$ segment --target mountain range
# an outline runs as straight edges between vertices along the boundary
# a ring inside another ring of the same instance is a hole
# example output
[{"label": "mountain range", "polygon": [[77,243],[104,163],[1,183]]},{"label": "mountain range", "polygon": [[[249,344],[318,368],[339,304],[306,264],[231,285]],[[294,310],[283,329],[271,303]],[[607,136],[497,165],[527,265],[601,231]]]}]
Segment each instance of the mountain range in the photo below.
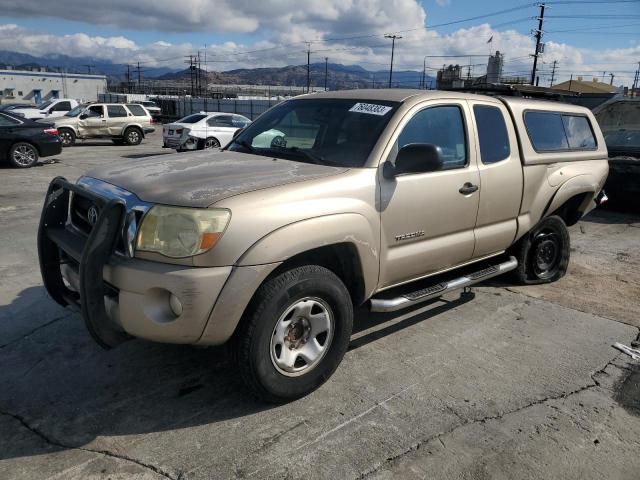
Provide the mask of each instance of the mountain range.
[{"label": "mountain range", "polygon": [[[127,65],[85,57],[72,57],[61,54],[56,54],[39,57],[11,51],[0,51],[0,69],[9,65],[16,69],[44,67],[50,70],[64,71],[68,73],[89,73],[106,75],[110,84],[126,83],[127,73]],[[307,65],[291,65],[282,67],[270,67],[235,69],[226,71],[200,71],[201,78],[206,78],[208,83],[227,85],[239,84],[266,85],[307,86]],[[363,88],[388,84],[389,70],[369,71],[358,65],[347,65],[327,63],[327,85],[330,89],[351,88]],[[184,82],[190,83],[191,73],[189,69],[179,70],[163,67],[141,67],[141,78],[146,79]],[[393,87],[419,88],[422,78],[422,72],[410,70],[393,71]],[[311,63],[310,68],[310,77],[312,86],[324,87],[325,78],[325,63]],[[133,82],[137,77],[137,71],[132,64],[129,71]],[[426,82],[435,84],[435,79],[427,74]]]}]

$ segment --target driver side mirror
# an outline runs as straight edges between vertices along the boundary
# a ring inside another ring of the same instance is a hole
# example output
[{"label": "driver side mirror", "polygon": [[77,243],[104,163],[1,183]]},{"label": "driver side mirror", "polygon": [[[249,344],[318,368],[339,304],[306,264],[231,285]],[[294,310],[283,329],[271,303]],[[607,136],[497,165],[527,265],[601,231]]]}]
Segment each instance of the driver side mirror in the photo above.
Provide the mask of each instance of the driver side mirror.
[{"label": "driver side mirror", "polygon": [[88,118],[88,114],[87,113],[83,113],[81,114],[80,114],[79,118],[80,120],[84,120],[84,119]]},{"label": "driver side mirror", "polygon": [[395,165],[385,161],[383,168],[383,176],[389,179],[399,175],[419,173],[426,173],[441,170],[443,167],[442,153],[441,148],[432,144],[414,143],[403,146],[400,150],[396,158]]},{"label": "driver side mirror", "polygon": [[247,127],[242,127],[244,128],[239,128],[239,129],[235,131],[232,137],[232,139],[234,139]]}]

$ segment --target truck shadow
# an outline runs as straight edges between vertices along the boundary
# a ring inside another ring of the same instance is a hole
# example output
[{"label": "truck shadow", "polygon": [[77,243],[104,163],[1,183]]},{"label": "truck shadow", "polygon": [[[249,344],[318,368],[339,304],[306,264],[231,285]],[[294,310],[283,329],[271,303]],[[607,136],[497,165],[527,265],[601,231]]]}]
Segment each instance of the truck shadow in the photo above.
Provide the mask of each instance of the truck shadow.
[{"label": "truck shadow", "polygon": [[[79,315],[73,314],[38,328],[0,348],[0,420],[14,418],[18,431],[26,426],[49,443],[43,446],[42,441],[8,441],[14,433],[3,433],[2,443],[8,447],[0,449],[0,459],[34,456],[60,450],[85,446],[101,437],[120,436],[177,430],[251,416],[260,412],[287,407],[264,403],[252,397],[243,386],[226,347],[195,348],[191,346],[159,344],[136,340],[129,341],[109,351],[101,350],[90,338]],[[473,296],[463,296],[459,300],[447,301],[425,311],[425,305],[397,314],[373,314],[359,309],[350,350],[357,349],[413,325],[420,323],[471,300]],[[28,308],[41,312],[54,307],[53,302],[45,296],[36,307],[30,301]],[[348,353],[342,368],[350,362]]]}]

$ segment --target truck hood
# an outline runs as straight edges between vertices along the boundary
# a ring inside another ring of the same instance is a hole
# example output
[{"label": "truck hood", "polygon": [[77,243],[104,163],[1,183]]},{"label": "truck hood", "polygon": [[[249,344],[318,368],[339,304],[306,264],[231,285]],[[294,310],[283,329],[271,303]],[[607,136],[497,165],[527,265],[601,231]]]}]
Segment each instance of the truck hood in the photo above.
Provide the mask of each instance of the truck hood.
[{"label": "truck hood", "polygon": [[118,166],[102,167],[89,172],[86,176],[107,182],[133,193],[140,199],[146,202],[189,207],[207,207],[225,198],[252,191],[339,174],[347,170],[346,168],[319,165],[255,155],[224,151],[217,153],[209,151],[200,151],[178,154],[167,154]]}]

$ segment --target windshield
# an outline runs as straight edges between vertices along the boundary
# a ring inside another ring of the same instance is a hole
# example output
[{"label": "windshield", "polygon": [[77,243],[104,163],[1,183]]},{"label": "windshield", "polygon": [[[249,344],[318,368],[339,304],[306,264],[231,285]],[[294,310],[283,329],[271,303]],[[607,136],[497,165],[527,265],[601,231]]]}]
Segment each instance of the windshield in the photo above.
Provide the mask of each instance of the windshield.
[{"label": "windshield", "polygon": [[65,116],[70,117],[75,117],[79,115],[83,111],[86,106],[80,105],[70,110],[67,114],[66,112]]},{"label": "windshield", "polygon": [[41,110],[45,109],[53,103],[53,101],[49,100],[51,101],[46,101],[36,106],[36,108]]},{"label": "windshield", "polygon": [[183,118],[178,121],[177,123],[184,123],[193,124],[198,122],[205,118],[208,115],[200,114],[194,114]]},{"label": "windshield", "polygon": [[327,165],[351,167],[363,167],[373,147],[398,106],[398,102],[337,99],[300,99],[285,102],[275,107],[260,117],[239,134],[229,146],[229,150]]}]

